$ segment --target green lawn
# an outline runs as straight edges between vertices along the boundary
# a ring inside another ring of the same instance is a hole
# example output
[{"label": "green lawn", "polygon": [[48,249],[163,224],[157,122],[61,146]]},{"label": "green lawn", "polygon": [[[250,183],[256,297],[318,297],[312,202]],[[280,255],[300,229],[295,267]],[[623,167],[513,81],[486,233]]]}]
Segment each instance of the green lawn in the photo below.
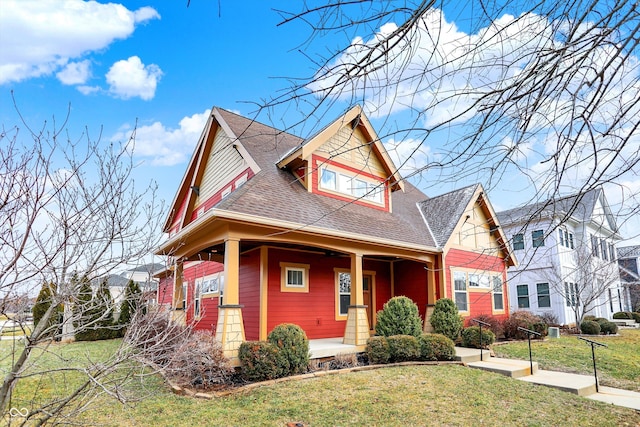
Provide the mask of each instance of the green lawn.
[{"label": "green lawn", "polygon": [[[607,348],[596,347],[595,351],[599,382],[604,385],[636,391],[640,391],[640,329],[624,329],[619,331],[619,336],[601,336],[588,338],[607,345]],[[591,346],[573,336],[562,336],[557,339],[547,338],[543,341],[532,340],[532,359],[538,362],[541,369],[554,370],[592,375],[593,371]],[[528,342],[514,342],[508,344],[494,345],[493,349],[498,357],[528,359]]]},{"label": "green lawn", "polygon": [[[241,394],[208,400],[173,395],[158,376],[139,376],[139,368],[127,386],[127,395],[139,397],[125,406],[103,395],[98,397],[77,422],[82,425],[121,426],[192,426],[200,425],[223,426],[283,426],[292,421],[302,422],[309,426],[379,425],[384,426],[428,425],[469,426],[493,425],[542,426],[556,425],[569,426],[640,426],[640,415],[632,410],[604,404],[564,392],[457,365],[397,367],[279,383]],[[54,367],[63,360],[70,366],[81,363],[86,357],[105,358],[118,346],[119,340],[51,346],[38,357],[38,367]],[[79,380],[74,374],[67,373],[63,382],[51,376],[30,379],[17,388],[14,403],[28,406],[30,400],[56,396]],[[0,343],[0,351],[6,355],[7,341]],[[7,359],[1,359],[0,368],[7,369]]]}]

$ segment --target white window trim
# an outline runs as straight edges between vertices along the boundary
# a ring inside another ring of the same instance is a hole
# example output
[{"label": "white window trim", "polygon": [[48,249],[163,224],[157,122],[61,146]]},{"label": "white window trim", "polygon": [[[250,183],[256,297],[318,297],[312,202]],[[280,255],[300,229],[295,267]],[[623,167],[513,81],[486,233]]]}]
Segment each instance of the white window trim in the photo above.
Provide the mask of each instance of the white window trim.
[{"label": "white window trim", "polygon": [[[502,276],[498,274],[490,275],[490,279],[492,287],[492,308],[493,312],[505,312],[504,289],[504,282]],[[495,303],[497,295],[500,295],[500,299],[502,303],[502,308],[496,308]],[[495,279],[499,279],[500,283],[500,291],[496,293]]]},{"label": "white window trim", "polygon": [[[516,305],[518,310],[523,309],[527,309],[525,310],[531,309],[531,301],[528,284],[517,284],[516,287],[515,298],[516,296]],[[528,307],[521,307],[520,304],[520,298],[524,298],[526,297],[528,303]],[[522,295],[522,296],[519,294],[518,289],[522,287],[526,287],[527,291],[526,295]]]},{"label": "white window trim", "polygon": [[[352,197],[360,200],[378,205],[384,205],[384,190],[385,188],[384,181],[376,181],[365,176],[334,167],[325,165],[320,168],[318,180],[318,188],[324,191],[344,196]],[[323,185],[323,178],[325,171],[334,174],[335,178],[335,187]],[[366,184],[366,188],[363,189],[355,185],[356,181]],[[365,194],[359,195],[363,190]]]}]

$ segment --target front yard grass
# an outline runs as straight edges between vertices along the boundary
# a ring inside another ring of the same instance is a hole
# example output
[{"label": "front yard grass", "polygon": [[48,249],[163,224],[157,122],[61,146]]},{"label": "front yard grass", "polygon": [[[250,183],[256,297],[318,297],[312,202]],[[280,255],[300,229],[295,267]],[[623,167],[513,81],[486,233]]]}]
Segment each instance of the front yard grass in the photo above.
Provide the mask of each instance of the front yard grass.
[{"label": "front yard grass", "polygon": [[[229,426],[249,425],[282,426],[289,422],[302,422],[305,426],[368,425],[377,426],[422,425],[474,426],[485,425],[544,426],[551,425],[574,426],[640,426],[640,414],[634,411],[579,397],[572,394],[457,365],[395,367],[285,382],[259,388],[246,393],[207,400],[174,395],[157,375],[137,375],[127,386],[128,395],[139,398],[125,405],[101,395],[76,422],[81,425],[120,426],[192,426],[196,425]],[[93,358],[105,358],[121,344],[119,340],[65,344],[53,344],[43,351],[38,361],[39,368],[56,367],[61,357],[72,364],[79,363],[89,355]],[[35,378],[19,385],[14,396],[14,404],[28,405],[31,400],[57,396],[75,382],[72,373],[62,382],[52,378]],[[0,342],[0,353],[6,355],[10,342]],[[5,374],[8,360],[1,359],[0,367]],[[135,374],[143,373],[139,366]]]},{"label": "front yard grass", "polygon": [[[599,382],[603,385],[635,391],[640,391],[640,329],[621,329],[618,336],[589,336],[585,337],[601,343],[606,344],[609,348],[597,347],[595,351]],[[559,338],[547,338],[543,341],[532,340],[532,359],[537,361],[541,369],[593,375],[593,368],[591,352],[591,346],[574,336],[568,335],[563,335]],[[497,345],[493,347],[496,356],[528,360],[528,345],[525,341]]]}]

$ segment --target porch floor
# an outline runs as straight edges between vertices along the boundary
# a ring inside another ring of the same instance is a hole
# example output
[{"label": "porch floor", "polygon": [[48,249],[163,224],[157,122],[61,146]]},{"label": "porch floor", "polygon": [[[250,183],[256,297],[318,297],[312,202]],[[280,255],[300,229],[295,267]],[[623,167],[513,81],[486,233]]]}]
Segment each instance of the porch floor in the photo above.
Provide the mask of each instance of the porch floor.
[{"label": "porch floor", "polygon": [[319,359],[328,357],[332,357],[338,354],[347,354],[360,352],[364,350],[364,346],[359,346],[343,344],[343,337],[338,337],[336,338],[315,339],[309,340],[310,355],[310,359]]}]

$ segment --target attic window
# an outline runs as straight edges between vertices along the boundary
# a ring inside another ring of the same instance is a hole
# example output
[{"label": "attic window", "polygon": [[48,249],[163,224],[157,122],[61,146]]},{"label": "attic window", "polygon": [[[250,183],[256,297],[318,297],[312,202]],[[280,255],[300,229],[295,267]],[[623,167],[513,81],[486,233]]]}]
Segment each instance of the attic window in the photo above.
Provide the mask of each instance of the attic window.
[{"label": "attic window", "polygon": [[247,182],[248,177],[246,173],[245,174],[240,177],[240,178],[236,180],[235,184],[234,184],[236,189],[240,187],[242,185]]},{"label": "attic window", "polygon": [[221,194],[221,198],[223,199],[228,196],[231,192],[232,191],[231,186],[229,186],[223,190]]},{"label": "attic window", "polygon": [[337,172],[324,167],[321,170],[319,187],[323,189],[381,204],[384,201],[382,196],[384,187],[384,183],[373,181],[369,181],[360,176],[353,175],[345,171]]}]

